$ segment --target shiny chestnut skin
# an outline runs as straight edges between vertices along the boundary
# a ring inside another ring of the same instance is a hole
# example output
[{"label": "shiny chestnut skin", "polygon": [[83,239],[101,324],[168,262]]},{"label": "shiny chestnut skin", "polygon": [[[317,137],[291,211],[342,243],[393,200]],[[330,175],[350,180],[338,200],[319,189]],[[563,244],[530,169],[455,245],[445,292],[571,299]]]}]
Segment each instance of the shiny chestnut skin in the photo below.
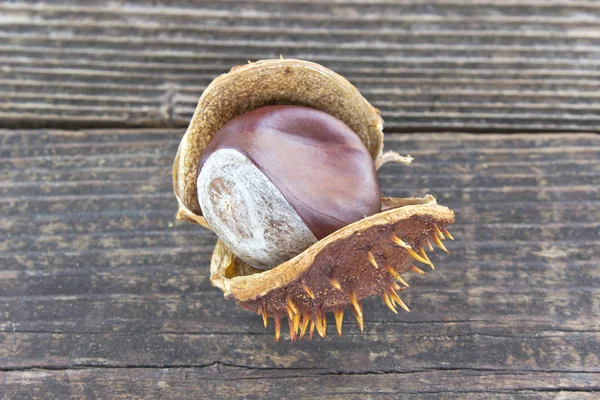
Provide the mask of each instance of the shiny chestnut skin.
[{"label": "shiny chestnut skin", "polygon": [[381,211],[381,197],[374,163],[368,151],[357,135],[343,122],[328,114],[315,109],[297,106],[267,106],[241,115],[233,119],[217,132],[203,153],[198,168],[198,198],[203,214],[217,235],[240,257],[253,266],[268,269],[295,256],[314,243],[346,225]]}]

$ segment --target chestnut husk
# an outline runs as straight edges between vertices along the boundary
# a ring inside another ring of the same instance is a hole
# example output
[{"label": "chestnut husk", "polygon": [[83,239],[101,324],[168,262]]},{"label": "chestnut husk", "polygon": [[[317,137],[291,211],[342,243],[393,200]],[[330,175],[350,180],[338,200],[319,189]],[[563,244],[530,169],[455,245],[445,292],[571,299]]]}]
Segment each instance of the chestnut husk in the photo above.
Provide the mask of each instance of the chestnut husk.
[{"label": "chestnut husk", "polygon": [[[361,300],[371,295],[380,295],[394,312],[397,306],[409,310],[396,293],[409,285],[400,275],[410,270],[423,272],[413,264],[418,260],[434,268],[425,251],[425,246],[431,247],[431,241],[446,250],[441,240],[450,235],[445,228],[454,222],[454,213],[448,208],[438,205],[431,195],[422,198],[382,198],[382,212],[353,223],[325,237],[292,259],[268,271],[255,269],[237,257],[221,241],[217,242],[211,261],[211,283],[224,291],[225,297],[234,299],[244,308],[262,315],[266,327],[269,316],[275,319],[276,336],[279,340],[281,319],[287,316],[292,340],[303,337],[310,324],[310,337],[315,327],[321,336],[326,336],[326,316],[329,311],[334,313],[337,330],[340,336],[343,311],[351,307],[362,331],[363,319]],[[201,154],[217,131],[236,116],[267,105],[296,105],[310,107],[323,111],[341,120],[357,134],[370,153],[377,168],[388,162],[411,163],[411,156],[404,157],[394,152],[383,153],[383,122],[379,112],[343,77],[320,65],[302,60],[277,59],[260,61],[233,68],[229,73],[217,77],[204,91],[188,128],[180,144],[173,166],[174,191],[179,205],[177,218],[211,228],[202,215],[196,193],[196,175]]]}]

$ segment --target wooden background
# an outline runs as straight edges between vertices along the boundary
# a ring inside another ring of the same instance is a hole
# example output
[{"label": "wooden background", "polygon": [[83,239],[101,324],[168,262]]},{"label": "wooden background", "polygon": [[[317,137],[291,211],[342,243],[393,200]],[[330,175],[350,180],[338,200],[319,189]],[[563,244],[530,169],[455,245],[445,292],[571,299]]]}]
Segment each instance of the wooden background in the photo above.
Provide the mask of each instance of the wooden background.
[{"label": "wooden background", "polygon": [[252,1],[132,0],[108,2],[52,1],[0,1],[0,92],[4,95],[0,110],[0,124],[9,127],[69,127],[186,126],[202,91],[214,77],[235,65],[266,58],[293,57],[313,60],[337,71],[351,80],[374,105],[382,110],[388,130],[417,131],[595,131],[600,121],[600,5],[599,1],[539,0],[522,1],[510,0],[265,0]]},{"label": "wooden background", "polygon": [[[264,0],[254,1],[126,0],[109,2],[0,1],[0,227],[0,399],[194,399],[249,398],[338,399],[455,398],[596,399],[600,396],[600,135],[600,14],[600,1],[439,0],[423,1],[361,0]],[[384,194],[397,196],[432,195],[456,211],[455,242],[447,243],[452,255],[435,252],[436,272],[408,277],[412,287],[402,295],[413,312],[393,315],[378,298],[365,302],[365,333],[347,315],[342,339],[334,335],[293,344],[285,336],[275,345],[272,324],[266,331],[258,317],[240,310],[208,282],[208,262],[216,237],[200,228],[173,220],[177,204],[171,191],[170,165],[197,99],[209,81],[233,65],[281,55],[317,61],[347,76],[383,113],[386,123],[386,148],[415,156],[412,166],[385,166],[379,173]]]}]

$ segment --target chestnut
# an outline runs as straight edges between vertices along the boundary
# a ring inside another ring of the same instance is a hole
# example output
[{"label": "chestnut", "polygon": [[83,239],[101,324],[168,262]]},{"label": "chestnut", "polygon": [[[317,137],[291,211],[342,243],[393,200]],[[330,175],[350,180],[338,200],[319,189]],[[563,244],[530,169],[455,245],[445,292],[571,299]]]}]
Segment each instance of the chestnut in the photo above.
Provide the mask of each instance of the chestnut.
[{"label": "chestnut", "polygon": [[197,194],[202,213],[219,238],[239,257],[256,268],[270,269],[294,257],[316,242],[345,226],[381,211],[381,195],[374,162],[369,152],[357,134],[342,121],[322,111],[307,107],[282,105],[262,107],[235,117],[218,130],[202,154],[198,167]]},{"label": "chestnut", "polygon": [[337,333],[341,336],[345,310],[350,309],[362,332],[364,323],[363,299],[378,295],[395,314],[398,307],[410,311],[398,293],[410,286],[405,278],[411,272],[425,274],[415,263],[435,268],[426,251],[433,250],[432,243],[447,252],[443,239],[454,239],[446,228],[454,222],[454,212],[438,203],[433,196],[400,198],[384,197],[380,199],[375,170],[390,162],[409,165],[413,158],[390,151],[383,153],[383,121],[379,112],[344,77],[325,67],[307,60],[282,59],[264,60],[233,67],[229,72],[214,79],[200,97],[197,108],[181,141],[173,165],[173,187],[178,206],[177,217],[214,231],[219,236],[211,256],[210,282],[241,307],[261,316],[265,326],[273,319],[276,342],[280,337],[283,319],[287,318],[291,341],[300,340],[306,335],[312,340],[314,331],[324,338],[327,334],[327,316],[333,314]]}]

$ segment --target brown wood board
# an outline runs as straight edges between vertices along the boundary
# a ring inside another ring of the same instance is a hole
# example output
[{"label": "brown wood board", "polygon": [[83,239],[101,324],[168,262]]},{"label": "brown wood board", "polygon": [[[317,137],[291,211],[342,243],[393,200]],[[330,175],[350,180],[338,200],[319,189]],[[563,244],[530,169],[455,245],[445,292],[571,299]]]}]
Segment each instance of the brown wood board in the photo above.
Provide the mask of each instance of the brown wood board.
[{"label": "brown wood board", "polygon": [[209,284],[207,267],[216,236],[202,228],[174,220],[176,202],[171,188],[170,166],[183,130],[35,131],[0,131],[0,398],[166,398],[370,398],[596,398],[600,389],[600,269],[600,137],[593,134],[436,134],[386,135],[386,148],[415,156],[412,166],[385,165],[379,173],[384,195],[403,196],[434,194],[439,202],[456,210],[456,224],[450,229],[457,241],[445,242],[452,255],[437,251],[431,256],[437,268],[424,276],[408,275],[411,288],[401,294],[413,312],[393,315],[379,298],[365,301],[365,332],[361,334],[350,314],[345,316],[343,338],[336,337],[331,317],[328,338],[291,344],[285,336],[276,345],[272,324],[265,330],[259,317],[240,309]]},{"label": "brown wood board", "polygon": [[0,1],[0,127],[80,128],[85,127],[186,127],[201,92],[214,77],[250,60],[284,57],[308,59],[332,68],[347,77],[383,114],[388,132],[433,131],[509,132],[599,131],[600,47],[600,3],[593,1],[506,1],[490,0],[372,1],[302,0],[213,1],[159,0],[151,2],[130,0],[109,3],[49,0],[45,1]]}]

